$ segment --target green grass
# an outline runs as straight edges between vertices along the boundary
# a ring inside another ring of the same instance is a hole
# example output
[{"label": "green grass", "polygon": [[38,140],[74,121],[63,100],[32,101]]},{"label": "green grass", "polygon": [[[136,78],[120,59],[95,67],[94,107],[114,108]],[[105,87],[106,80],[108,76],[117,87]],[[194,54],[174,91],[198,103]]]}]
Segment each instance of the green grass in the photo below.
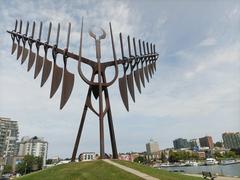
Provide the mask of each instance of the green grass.
[{"label": "green grass", "polygon": [[117,179],[128,180],[137,180],[141,179],[136,176],[126,172],[118,168],[99,160],[95,161],[87,162],[76,163],[72,163],[61,165],[55,166],[38,172],[32,173],[28,175],[17,178],[17,180],[81,180],[87,179],[96,180],[113,180]]},{"label": "green grass", "polygon": [[181,173],[169,172],[165,170],[159,169],[158,169],[147,166],[142,165],[137,163],[127,162],[129,161],[114,160],[114,162],[121,164],[139,171],[147,174],[154,177],[158,178],[162,180],[198,180],[203,179],[199,177],[195,177],[179,174]]},{"label": "green grass", "polygon": [[[97,160],[95,161],[75,163],[70,163],[62,165],[55,166],[41,171],[35,172],[16,179],[18,180],[82,180],[86,179],[95,180],[137,180],[142,179],[138,177],[105,162],[101,160]],[[141,165],[137,163],[128,162],[126,161],[114,160],[114,162],[124,165],[142,172],[154,177],[158,178],[162,180],[197,180],[202,178],[187,176],[177,173],[173,173],[163,170],[156,169],[146,166]]]}]

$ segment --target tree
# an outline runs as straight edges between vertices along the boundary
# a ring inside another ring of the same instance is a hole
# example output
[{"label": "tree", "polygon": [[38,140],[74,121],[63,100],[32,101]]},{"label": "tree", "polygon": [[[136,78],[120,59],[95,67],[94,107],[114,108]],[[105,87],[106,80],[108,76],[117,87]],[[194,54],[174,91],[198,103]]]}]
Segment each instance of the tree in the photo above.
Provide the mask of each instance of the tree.
[{"label": "tree", "polygon": [[179,156],[177,152],[173,152],[171,149],[169,152],[169,157],[168,161],[171,162],[178,162],[179,160]]},{"label": "tree", "polygon": [[38,170],[42,168],[43,164],[43,158],[41,157],[35,157],[35,163],[37,166],[37,168]]},{"label": "tree", "polygon": [[217,158],[222,158],[223,157],[221,153],[219,151],[215,151],[214,155],[216,159]]},{"label": "tree", "polygon": [[18,163],[16,167],[16,172],[21,174],[21,175],[25,174],[26,170],[26,164],[23,160],[22,162]]},{"label": "tree", "polygon": [[218,143],[217,141],[214,145],[214,147],[221,147],[219,148],[223,147],[223,143],[218,141]]},{"label": "tree", "polygon": [[190,155],[190,159],[197,160],[199,159],[199,157],[198,153],[194,152]]},{"label": "tree", "polygon": [[161,160],[162,162],[166,162],[167,160],[167,158],[164,152],[161,152]]},{"label": "tree", "polygon": [[134,161],[134,162],[141,163],[146,163],[146,158],[142,157],[143,156],[139,156],[135,158]]},{"label": "tree", "polygon": [[191,153],[187,151],[181,151],[173,152],[171,149],[169,152],[169,162],[178,162],[182,160],[198,159],[198,154],[196,153]]},{"label": "tree", "polygon": [[53,162],[53,160],[51,159],[47,159],[46,162],[46,164],[52,164]]},{"label": "tree", "polygon": [[12,171],[12,166],[10,165],[5,165],[2,173],[3,174],[11,173]]},{"label": "tree", "polygon": [[229,151],[225,153],[225,157],[228,158],[235,158],[236,157],[236,153],[233,151]]},{"label": "tree", "polygon": [[20,173],[21,174],[26,174],[36,170],[38,170],[42,168],[42,161],[43,161],[42,157],[35,157],[31,155],[28,155],[24,156],[24,157],[23,161],[18,164],[16,168],[16,172]]}]

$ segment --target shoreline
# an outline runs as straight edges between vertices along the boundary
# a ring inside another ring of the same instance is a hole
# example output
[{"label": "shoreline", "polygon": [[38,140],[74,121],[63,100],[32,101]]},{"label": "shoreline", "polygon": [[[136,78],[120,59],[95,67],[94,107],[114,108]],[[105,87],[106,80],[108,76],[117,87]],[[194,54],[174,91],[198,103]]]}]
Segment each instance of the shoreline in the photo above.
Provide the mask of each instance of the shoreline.
[{"label": "shoreline", "polygon": [[[240,180],[240,177],[238,176],[226,176],[216,175],[216,178],[214,179],[219,180]],[[200,174],[197,174],[187,173],[182,173],[182,174],[195,177],[204,177]]]}]

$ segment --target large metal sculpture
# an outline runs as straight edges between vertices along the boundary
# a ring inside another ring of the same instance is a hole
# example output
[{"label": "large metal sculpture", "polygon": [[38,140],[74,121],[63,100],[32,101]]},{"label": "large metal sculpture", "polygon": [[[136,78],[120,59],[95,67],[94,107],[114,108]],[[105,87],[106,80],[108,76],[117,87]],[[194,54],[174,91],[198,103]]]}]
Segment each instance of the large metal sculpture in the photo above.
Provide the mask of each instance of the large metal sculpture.
[{"label": "large metal sculpture", "polygon": [[[68,71],[67,66],[67,62],[70,60],[78,60],[78,72],[83,81],[89,85],[88,91],[79,128],[76,139],[72,155],[72,161],[75,161],[76,156],[84,124],[87,111],[89,109],[98,116],[99,120],[100,142],[100,158],[105,158],[104,141],[104,118],[107,114],[112,150],[113,158],[118,158],[118,154],[117,150],[112,117],[108,87],[112,85],[117,79],[119,74],[118,68],[119,64],[123,69],[123,76],[118,79],[120,94],[125,107],[129,112],[128,91],[132,99],[135,103],[135,84],[140,94],[142,86],[145,87],[146,83],[156,70],[156,62],[158,58],[158,55],[155,50],[155,45],[143,42],[139,39],[137,43],[134,37],[131,42],[130,36],[127,37],[128,51],[128,56],[125,55],[122,34],[119,35],[122,58],[117,59],[116,55],[111,23],[109,23],[113,57],[113,61],[101,62],[101,40],[106,39],[106,33],[102,28],[101,30],[102,34],[98,38],[90,29],[89,34],[95,41],[96,51],[96,62],[92,60],[82,57],[83,37],[83,19],[81,25],[80,42],[79,55],[69,52],[69,47],[71,27],[71,23],[69,23],[68,28],[66,47],[62,49],[58,47],[60,31],[60,24],[58,24],[56,42],[53,46],[49,44],[51,35],[52,23],[49,24],[48,33],[46,42],[41,41],[42,29],[42,21],[39,25],[38,38],[34,38],[35,30],[35,22],[33,22],[31,36],[28,35],[29,26],[29,22],[26,23],[25,34],[22,33],[22,20],[18,21],[16,19],[15,28],[11,31],[6,31],[11,34],[12,42],[12,55],[17,49],[17,59],[21,58],[21,64],[23,64],[28,56],[27,72],[31,69],[35,62],[34,76],[34,80],[42,70],[41,87],[43,86],[49,77],[52,70],[52,77],[50,94],[50,98],[53,97],[62,82],[62,87],[60,105],[60,110],[64,107],[70,97],[74,84],[75,78],[74,74]],[[89,65],[92,69],[91,79],[87,79],[82,70],[82,63]],[[113,79],[107,83],[106,74],[106,69],[111,67],[113,66],[115,71]],[[58,54],[61,54],[63,58],[64,68],[61,67],[56,63]],[[99,102],[98,110],[94,109],[92,102],[92,95]],[[47,54],[51,50],[53,61],[49,60]],[[44,47],[44,56],[40,56],[40,48]],[[35,43],[37,53],[33,52],[32,48]],[[26,42],[29,46],[29,49],[26,48]],[[133,45],[133,54],[132,50],[131,43]]]}]

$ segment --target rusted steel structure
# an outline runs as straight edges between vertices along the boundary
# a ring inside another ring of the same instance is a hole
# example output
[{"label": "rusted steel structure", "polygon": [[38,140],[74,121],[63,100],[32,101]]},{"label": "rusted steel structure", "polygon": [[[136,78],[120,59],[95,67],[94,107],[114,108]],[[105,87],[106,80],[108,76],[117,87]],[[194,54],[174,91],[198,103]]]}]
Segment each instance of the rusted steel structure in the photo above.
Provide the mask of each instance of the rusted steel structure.
[{"label": "rusted steel structure", "polygon": [[[60,104],[60,109],[62,109],[68,101],[74,86],[75,75],[67,69],[67,62],[70,60],[76,60],[78,63],[78,73],[82,80],[89,85],[84,107],[72,155],[72,161],[75,161],[76,156],[83,128],[87,111],[90,110],[99,117],[100,146],[100,158],[105,158],[104,141],[104,118],[107,114],[111,142],[113,158],[118,158],[118,154],[117,150],[110,103],[110,98],[108,92],[108,88],[118,79],[119,88],[122,101],[128,112],[129,110],[129,102],[128,93],[135,103],[135,84],[140,94],[142,89],[146,84],[156,71],[156,62],[159,56],[156,52],[154,44],[131,38],[127,35],[128,56],[124,51],[124,44],[121,32],[119,36],[121,50],[121,58],[117,59],[114,39],[112,31],[111,23],[109,23],[109,30],[110,34],[113,58],[111,61],[101,62],[101,40],[105,39],[107,34],[104,29],[100,28],[102,33],[98,38],[90,29],[89,34],[95,41],[96,53],[96,61],[83,57],[82,58],[83,36],[83,18],[82,20],[80,38],[79,54],[75,54],[69,51],[70,36],[71,30],[71,22],[68,26],[67,41],[64,49],[58,48],[60,31],[60,24],[58,24],[55,44],[51,45],[50,40],[52,25],[51,21],[49,24],[47,38],[45,42],[41,39],[42,33],[42,22],[39,23],[38,37],[34,38],[36,22],[32,22],[32,30],[30,35],[28,34],[29,28],[29,22],[26,23],[25,34],[22,30],[23,25],[22,20],[15,22],[15,28],[11,31],[6,31],[11,35],[12,43],[12,54],[17,51],[17,60],[21,58],[21,65],[28,59],[27,70],[28,72],[35,64],[34,75],[34,80],[42,71],[41,83],[41,87],[43,86],[52,73],[52,77],[50,93],[50,98],[53,97],[62,82],[62,86]],[[90,80],[85,76],[82,70],[82,63],[89,65],[92,69],[92,74]],[[112,80],[108,82],[106,78],[106,68],[114,68],[114,76]],[[61,55],[64,64],[63,68],[56,64],[57,55]],[[99,101],[98,109],[95,109],[92,104],[92,97]],[[122,66],[123,70],[123,75],[119,78],[119,66]],[[52,54],[52,60],[48,59],[47,54],[50,50]],[[43,48],[44,53],[42,57],[40,53],[40,48]],[[36,47],[36,53],[32,51],[34,44]],[[29,48],[26,47],[28,43]]]}]

